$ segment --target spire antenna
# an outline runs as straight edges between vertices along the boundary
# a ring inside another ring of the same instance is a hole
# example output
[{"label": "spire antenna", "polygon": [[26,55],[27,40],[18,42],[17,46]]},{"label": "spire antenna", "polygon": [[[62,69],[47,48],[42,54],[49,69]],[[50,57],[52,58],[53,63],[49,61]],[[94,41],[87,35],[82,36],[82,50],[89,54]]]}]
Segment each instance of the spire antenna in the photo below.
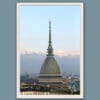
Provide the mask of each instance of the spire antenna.
[{"label": "spire antenna", "polygon": [[47,56],[53,56],[53,51],[51,38],[51,21],[49,19],[49,39],[48,50],[47,48],[48,52]]},{"label": "spire antenna", "polygon": [[51,45],[51,21],[49,19],[49,45]]}]

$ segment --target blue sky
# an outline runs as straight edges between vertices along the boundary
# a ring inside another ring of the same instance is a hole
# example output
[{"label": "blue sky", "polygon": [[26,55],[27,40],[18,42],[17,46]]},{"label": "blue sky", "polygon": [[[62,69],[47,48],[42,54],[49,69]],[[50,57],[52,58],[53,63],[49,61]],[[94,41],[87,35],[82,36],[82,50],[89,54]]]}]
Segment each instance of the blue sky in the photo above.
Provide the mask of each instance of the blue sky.
[{"label": "blue sky", "polygon": [[28,51],[38,52],[42,52],[46,53],[46,50],[48,46],[48,37],[49,33],[48,29],[49,23],[49,18],[51,21],[52,39],[52,43],[55,53],[59,54],[63,54],[67,52],[68,53],[72,53],[72,52],[76,53],[80,51],[80,6],[20,6],[20,46],[21,52]]}]

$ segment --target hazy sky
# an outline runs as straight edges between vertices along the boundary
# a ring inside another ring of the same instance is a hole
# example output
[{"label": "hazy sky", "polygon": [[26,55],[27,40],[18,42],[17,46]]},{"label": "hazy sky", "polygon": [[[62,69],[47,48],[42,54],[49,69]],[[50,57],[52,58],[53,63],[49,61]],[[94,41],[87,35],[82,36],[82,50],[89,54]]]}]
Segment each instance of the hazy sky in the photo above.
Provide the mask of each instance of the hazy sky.
[{"label": "hazy sky", "polygon": [[63,54],[66,52],[75,53],[79,53],[80,49],[80,6],[20,6],[20,48],[21,52],[25,52],[26,51],[31,52],[29,51],[39,52],[43,52],[45,53],[48,46],[48,37],[49,33],[48,29],[49,23],[49,18],[51,21],[52,39],[52,43],[55,53],[62,54]]}]

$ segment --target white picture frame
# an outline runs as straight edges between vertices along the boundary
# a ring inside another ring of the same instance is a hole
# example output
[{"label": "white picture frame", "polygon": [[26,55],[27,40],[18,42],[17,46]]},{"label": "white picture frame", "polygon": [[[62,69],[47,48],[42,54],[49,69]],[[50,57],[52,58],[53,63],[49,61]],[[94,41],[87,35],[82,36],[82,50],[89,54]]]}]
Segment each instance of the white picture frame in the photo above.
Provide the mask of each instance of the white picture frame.
[{"label": "white picture frame", "polygon": [[[83,3],[81,2],[78,3],[74,2],[65,2],[67,3],[63,2],[65,3],[58,2],[56,3],[50,2],[46,3],[48,2],[42,2],[38,3],[34,2],[31,3],[25,2],[21,3],[17,3],[17,11],[16,9],[17,14],[16,18],[17,26],[16,24],[17,28],[16,26],[17,30],[16,35],[17,40],[16,45],[17,46],[16,55],[17,59],[16,57],[16,97],[18,98],[25,99],[23,98],[27,99],[25,98],[29,99],[29,98],[33,99],[38,98],[36,99],[43,98],[49,98],[53,99],[51,98],[64,99],[69,99],[67,98],[71,99],[82,98],[84,97],[84,38],[83,25],[84,27],[83,22],[83,15],[84,17],[83,12]],[[80,39],[81,37],[80,41],[81,39],[80,44],[81,44],[80,49],[81,54],[80,55],[80,95],[62,95],[64,96],[60,95],[21,95],[20,92],[20,55],[19,50],[20,44],[19,46],[20,42],[19,38],[20,30],[20,26],[19,28],[20,22],[20,20],[19,9],[20,11],[19,7],[22,6],[28,6],[26,5],[36,6],[34,5],[42,6],[40,5],[45,6],[45,5],[48,6],[53,6],[51,5],[59,6],[57,5],[66,6],[74,6],[72,5],[76,6],[80,6],[81,7],[81,11],[80,15],[81,21],[80,26],[81,24],[81,28],[80,31],[81,29],[80,33],[81,35]]]}]

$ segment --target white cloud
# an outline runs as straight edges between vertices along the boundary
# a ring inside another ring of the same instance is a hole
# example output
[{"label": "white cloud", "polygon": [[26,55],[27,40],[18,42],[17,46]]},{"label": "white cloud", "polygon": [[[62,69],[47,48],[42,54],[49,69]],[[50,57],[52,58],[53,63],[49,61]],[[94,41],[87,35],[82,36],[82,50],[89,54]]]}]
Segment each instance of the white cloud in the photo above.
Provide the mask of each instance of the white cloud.
[{"label": "white cloud", "polygon": [[[79,51],[69,50],[71,51],[60,50],[56,50],[55,52],[54,50],[54,55],[63,56],[75,56],[80,55],[80,52]],[[46,54],[48,53],[44,51],[40,52],[42,51],[35,51],[31,49],[24,49],[19,52],[22,54],[30,54],[34,53],[41,54]]]},{"label": "white cloud", "polygon": [[73,56],[80,55],[80,53],[81,52],[72,50],[68,51],[62,50],[58,50],[54,52],[56,55],[63,56]]}]

